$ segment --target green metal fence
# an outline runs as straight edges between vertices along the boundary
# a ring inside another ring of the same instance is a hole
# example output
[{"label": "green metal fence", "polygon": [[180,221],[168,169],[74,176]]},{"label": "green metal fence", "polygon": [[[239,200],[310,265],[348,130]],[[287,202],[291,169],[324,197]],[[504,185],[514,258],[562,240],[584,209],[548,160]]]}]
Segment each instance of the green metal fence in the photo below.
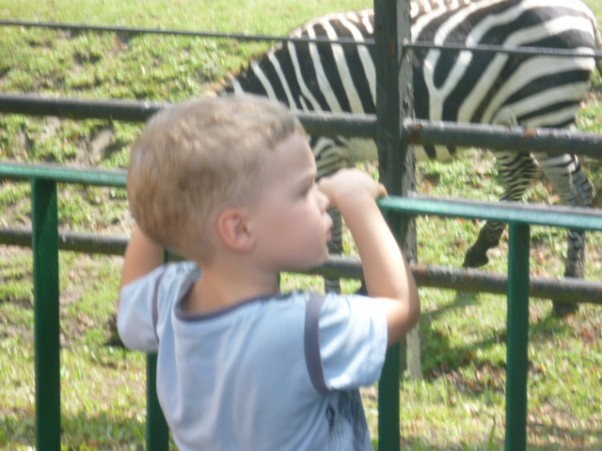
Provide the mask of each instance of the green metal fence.
[{"label": "green metal fence", "polygon": [[[87,170],[52,166],[0,163],[0,178],[30,180],[32,187],[32,239],[34,274],[35,383],[36,401],[36,448],[41,451],[61,449],[61,421],[59,315],[59,244],[57,183],[64,183],[116,187],[125,187],[126,175],[124,171]],[[544,211],[531,209],[512,203],[477,204],[466,201],[391,196],[380,201],[380,206],[389,221],[396,221],[407,215],[432,215],[444,217],[503,221],[509,224],[508,301],[507,336],[506,450],[526,450],[528,345],[529,265],[530,225],[602,231],[602,215],[591,210],[549,207]],[[400,449],[399,414],[399,389],[400,355],[399,346],[388,351],[386,366],[379,385],[379,433],[380,449],[389,451]],[[149,354],[147,362],[147,450],[165,450],[169,447],[168,429],[157,401],[155,390],[155,356]]]},{"label": "green metal fence", "polygon": [[[59,289],[59,239],[57,182],[112,187],[124,187],[126,182],[125,171],[100,171],[72,169],[39,165],[0,164],[0,178],[27,179],[31,181],[32,191],[32,235],[34,290],[35,377],[35,394],[36,450],[61,450],[60,346]],[[168,450],[168,428],[159,405],[155,389],[155,381],[156,355],[147,355],[147,450]]]}]

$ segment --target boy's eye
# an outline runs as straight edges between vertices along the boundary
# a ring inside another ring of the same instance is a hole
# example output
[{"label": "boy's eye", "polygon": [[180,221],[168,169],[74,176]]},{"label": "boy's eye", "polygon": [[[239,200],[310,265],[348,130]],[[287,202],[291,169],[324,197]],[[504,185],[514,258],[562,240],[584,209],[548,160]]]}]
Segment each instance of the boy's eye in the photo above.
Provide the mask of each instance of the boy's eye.
[{"label": "boy's eye", "polygon": [[314,177],[306,179],[305,183],[298,188],[300,188],[299,193],[302,197],[306,197],[315,189],[317,189],[318,184],[317,186],[316,179]]},{"label": "boy's eye", "polygon": [[313,185],[309,185],[303,188],[301,192],[300,193],[300,197],[304,199],[308,198],[312,193],[316,185],[314,183]]}]

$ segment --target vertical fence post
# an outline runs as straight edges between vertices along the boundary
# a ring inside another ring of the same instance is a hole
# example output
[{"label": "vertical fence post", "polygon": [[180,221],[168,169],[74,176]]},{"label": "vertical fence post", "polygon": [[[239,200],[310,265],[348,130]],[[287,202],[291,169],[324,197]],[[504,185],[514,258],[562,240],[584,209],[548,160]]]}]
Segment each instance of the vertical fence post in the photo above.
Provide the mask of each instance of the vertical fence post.
[{"label": "vertical fence post", "polygon": [[526,434],[527,420],[528,337],[529,321],[529,258],[530,230],[529,225],[510,223],[509,230],[508,294],[507,335],[507,371],[506,394],[506,426],[505,447],[507,451],[518,451],[525,450],[527,446]]},{"label": "vertical fence post", "polygon": [[56,182],[34,178],[32,182],[32,234],[34,290],[35,375],[36,429],[36,449],[41,450],[60,450],[61,434],[60,375],[59,279],[59,250],[57,190]]},{"label": "vertical fence post", "polygon": [[[375,42],[377,133],[376,139],[379,156],[379,174],[381,180],[391,195],[406,195],[415,189],[414,158],[412,149],[408,149],[408,139],[403,135],[402,118],[413,116],[413,98],[412,69],[409,59],[403,55],[402,42],[411,40],[411,27],[409,0],[374,0],[375,22]],[[400,420],[399,389],[400,379],[407,366],[407,355],[406,350],[408,339],[389,350],[379,385],[379,449],[388,450],[400,450]],[[388,222],[409,261],[416,261],[416,241],[414,220],[406,217],[403,221]],[[408,353],[419,360],[419,345],[417,331],[414,331],[414,345]],[[410,370],[416,375],[420,372],[419,368]]]},{"label": "vertical fence post", "polygon": [[[157,354],[147,354],[147,421],[146,425],[147,451],[163,451],[169,449],[169,429],[159,403],[156,388],[156,376]],[[169,255],[167,251],[164,251],[164,261],[166,264],[169,260]]]},{"label": "vertical fence post", "polygon": [[147,420],[146,424],[147,446],[147,451],[163,451],[169,449],[169,432],[168,427],[159,403],[156,391],[156,374],[157,354],[147,354]]}]

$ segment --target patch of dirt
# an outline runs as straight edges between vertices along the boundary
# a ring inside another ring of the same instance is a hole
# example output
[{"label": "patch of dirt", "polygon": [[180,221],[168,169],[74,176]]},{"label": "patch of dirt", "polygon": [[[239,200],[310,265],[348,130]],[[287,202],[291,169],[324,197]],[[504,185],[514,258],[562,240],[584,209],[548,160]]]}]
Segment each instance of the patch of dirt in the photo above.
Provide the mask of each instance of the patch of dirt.
[{"label": "patch of dirt", "polygon": [[529,438],[529,444],[534,447],[542,447],[554,449],[595,450],[602,449],[602,423],[594,419],[586,424],[582,421],[577,420],[568,412],[563,411],[551,403],[547,403],[537,409],[533,409],[528,416],[527,423],[527,431]]},{"label": "patch of dirt", "polygon": [[498,366],[488,362],[484,362],[475,369],[474,377],[468,377],[457,371],[453,371],[446,376],[460,392],[473,394],[478,393],[482,393],[486,391],[493,392],[503,393],[505,389],[506,371],[505,366]]},{"label": "patch of dirt", "polygon": [[571,328],[576,336],[585,344],[592,347],[599,346],[602,335],[602,324],[597,323],[582,316],[573,315],[566,318],[566,322]]},{"label": "patch of dirt", "polygon": [[86,161],[89,166],[96,166],[106,158],[109,156],[109,148],[110,150],[114,134],[114,129],[112,125],[108,125],[110,126],[104,127],[94,134],[88,141],[84,143],[85,151],[83,155]]}]

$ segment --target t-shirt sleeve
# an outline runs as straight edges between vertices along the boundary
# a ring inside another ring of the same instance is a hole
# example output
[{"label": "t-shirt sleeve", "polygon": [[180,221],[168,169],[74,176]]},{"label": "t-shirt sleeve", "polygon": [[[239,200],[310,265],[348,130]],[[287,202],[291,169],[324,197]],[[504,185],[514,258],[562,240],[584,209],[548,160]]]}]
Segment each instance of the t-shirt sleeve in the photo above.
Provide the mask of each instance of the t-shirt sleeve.
[{"label": "t-shirt sleeve", "polygon": [[[345,296],[330,294],[316,302],[309,301],[306,319],[306,356],[313,384],[319,391],[356,389],[362,386],[374,384],[380,377],[385,358],[387,346],[387,326],[385,313],[374,305],[369,298],[361,296]],[[317,351],[312,351],[311,342],[319,343],[319,359],[315,355]],[[320,315],[317,318],[318,324],[312,326],[312,310]]]},{"label": "t-shirt sleeve", "polygon": [[156,352],[158,348],[158,338],[156,330],[158,306],[159,287],[165,272],[165,266],[161,266],[144,276],[124,286],[121,291],[117,322],[119,334],[124,344],[129,348],[149,352]]}]

